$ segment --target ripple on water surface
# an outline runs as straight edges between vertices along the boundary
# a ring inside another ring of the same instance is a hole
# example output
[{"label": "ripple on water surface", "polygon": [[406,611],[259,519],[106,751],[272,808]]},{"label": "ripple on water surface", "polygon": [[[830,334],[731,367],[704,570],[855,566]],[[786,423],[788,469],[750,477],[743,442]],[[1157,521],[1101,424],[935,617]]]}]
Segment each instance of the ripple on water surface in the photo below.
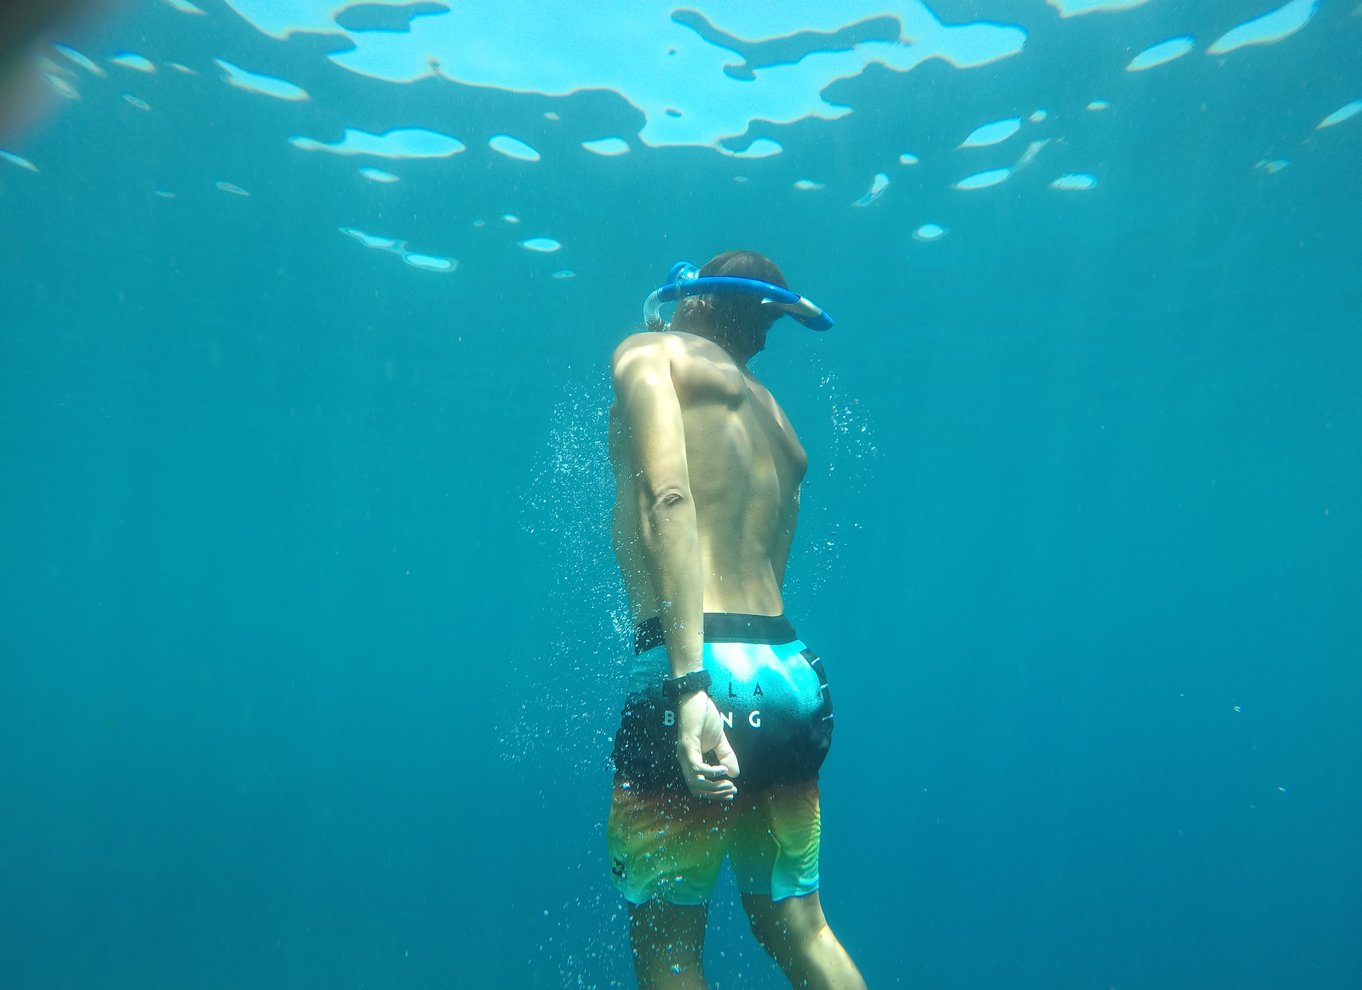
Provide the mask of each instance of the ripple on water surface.
[{"label": "ripple on water surface", "polygon": [[298,102],[310,100],[309,94],[301,87],[281,78],[249,71],[223,59],[214,59],[215,64],[222,70],[224,81],[237,89],[282,100]]},{"label": "ripple on water surface", "polygon": [[499,134],[494,136],[489,140],[489,144],[492,149],[505,156],[514,159],[531,162],[538,162],[541,158],[540,152],[525,142],[505,134]]},{"label": "ripple on water surface", "polygon": [[297,148],[309,151],[323,151],[344,155],[360,154],[394,159],[411,158],[436,158],[447,157],[463,152],[466,146],[451,136],[423,128],[403,128],[375,134],[352,128],[346,128],[340,141],[327,143],[303,136],[295,136],[289,140]]}]

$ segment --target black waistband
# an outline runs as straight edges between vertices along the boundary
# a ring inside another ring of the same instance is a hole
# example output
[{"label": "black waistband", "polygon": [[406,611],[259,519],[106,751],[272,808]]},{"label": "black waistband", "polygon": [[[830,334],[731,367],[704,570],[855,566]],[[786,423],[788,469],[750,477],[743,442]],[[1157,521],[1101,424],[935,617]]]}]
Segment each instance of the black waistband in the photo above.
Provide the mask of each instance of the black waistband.
[{"label": "black waistband", "polygon": [[[703,640],[712,643],[737,642],[775,645],[793,642],[797,637],[794,627],[784,615],[772,616],[735,613],[705,613]],[[660,619],[656,616],[638,624],[635,635],[635,655],[665,644]]]}]

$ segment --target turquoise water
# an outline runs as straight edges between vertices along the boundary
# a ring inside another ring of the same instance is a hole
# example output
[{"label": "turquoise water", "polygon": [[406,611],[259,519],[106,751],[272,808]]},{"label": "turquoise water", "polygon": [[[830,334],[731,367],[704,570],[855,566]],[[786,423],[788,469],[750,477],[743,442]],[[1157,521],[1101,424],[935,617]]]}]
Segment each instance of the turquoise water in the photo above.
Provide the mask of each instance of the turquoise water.
[{"label": "turquoise water", "polygon": [[[603,823],[628,632],[608,538],[604,422],[609,354],[671,262],[744,246],[764,251],[839,323],[824,336],[783,321],[754,367],[785,405],[813,460],[787,588],[787,612],[827,664],[838,704],[838,734],[824,774],[824,905],[870,985],[942,988],[1352,988],[1362,983],[1362,617],[1361,225],[1361,20],[1350,2],[1185,4],[936,2],[939,20],[977,31],[939,36],[914,4],[586,8],[436,4],[332,13],[330,3],[201,3],[202,14],[150,0],[63,29],[42,48],[51,107],[0,145],[0,458],[0,987],[630,987],[623,915],[603,860]],[[783,985],[749,938],[726,880],[710,916],[709,974],[716,988]],[[939,55],[917,63],[900,30]]]}]

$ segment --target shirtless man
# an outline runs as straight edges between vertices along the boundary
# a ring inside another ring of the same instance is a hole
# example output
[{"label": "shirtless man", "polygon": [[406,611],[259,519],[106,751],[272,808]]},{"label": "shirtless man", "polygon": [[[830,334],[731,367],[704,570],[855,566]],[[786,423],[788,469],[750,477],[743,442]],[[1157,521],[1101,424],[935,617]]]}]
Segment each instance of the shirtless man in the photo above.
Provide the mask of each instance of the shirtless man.
[{"label": "shirtless man", "polygon": [[[635,968],[640,990],[696,990],[707,987],[702,964],[707,904],[723,860],[730,857],[753,932],[795,988],[865,990],[861,975],[826,923],[818,895],[819,815],[817,776],[832,735],[832,706],[820,659],[799,640],[783,614],[782,585],[808,460],[779,404],[745,366],[763,347],[771,323],[785,313],[821,330],[832,323],[817,307],[788,291],[776,265],[756,252],[727,252],[708,262],[682,295],[670,332],[638,333],[623,341],[614,354],[609,446],[616,483],[613,540],[637,628],[635,657],[613,756],[616,771],[607,836],[614,880],[629,904]],[[670,288],[686,284],[690,268]]]}]

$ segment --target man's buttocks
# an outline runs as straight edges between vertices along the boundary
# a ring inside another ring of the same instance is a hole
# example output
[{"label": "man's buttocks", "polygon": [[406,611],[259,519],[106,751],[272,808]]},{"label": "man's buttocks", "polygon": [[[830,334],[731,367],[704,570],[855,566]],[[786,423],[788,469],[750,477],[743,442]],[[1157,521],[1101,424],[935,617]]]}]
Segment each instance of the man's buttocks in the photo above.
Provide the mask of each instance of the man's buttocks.
[{"label": "man's buttocks", "polygon": [[[815,780],[831,743],[833,724],[832,702],[822,660],[798,638],[791,624],[782,616],[705,613],[703,664],[711,676],[710,693],[739,761],[741,790],[759,791],[773,784]],[[659,624],[655,618],[639,625],[636,634],[636,657],[629,670],[627,694],[613,753],[616,770],[633,787],[685,790],[675,755],[676,707],[663,695],[662,682],[671,674]]]}]

